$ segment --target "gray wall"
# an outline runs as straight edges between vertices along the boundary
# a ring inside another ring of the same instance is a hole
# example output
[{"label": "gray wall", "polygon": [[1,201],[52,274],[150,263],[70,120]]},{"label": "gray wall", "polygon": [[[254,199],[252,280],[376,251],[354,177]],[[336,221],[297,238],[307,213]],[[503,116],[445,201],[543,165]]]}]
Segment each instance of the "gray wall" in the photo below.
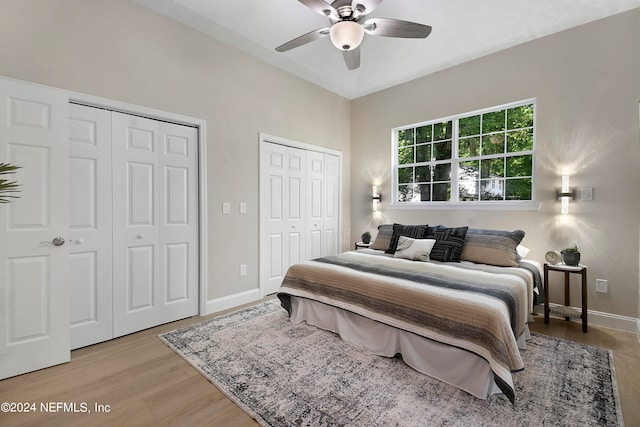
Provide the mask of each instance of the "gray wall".
[{"label": "gray wall", "polygon": [[[537,40],[352,101],[352,208],[351,240],[356,241],[364,230],[373,230],[379,222],[419,223],[506,229],[523,229],[528,234],[522,243],[532,249],[530,257],[542,262],[546,251],[554,248],[559,250],[575,242],[582,248],[582,262],[589,266],[589,309],[638,318],[639,308],[640,151],[639,124],[640,77],[640,8],[632,11]],[[394,209],[389,204],[391,195],[390,178],[391,128],[534,97],[537,98],[537,141],[536,168],[537,200],[542,203],[539,211],[486,211],[474,210]],[[572,187],[593,187],[594,200],[570,203],[570,215],[561,217],[555,191],[565,170],[570,173]],[[373,180],[382,180],[379,188],[383,194],[382,219],[372,218],[370,193]],[[595,278],[608,279],[609,294],[595,294]],[[552,301],[561,303],[560,276],[552,282]],[[580,305],[577,285],[571,302]]]},{"label": "gray wall", "polygon": [[[207,120],[209,265],[208,299],[214,299],[258,288],[258,200],[259,132],[344,151],[344,220],[348,223],[350,108],[349,101],[248,56],[231,47],[126,0],[1,0],[0,5],[0,75],[75,91]],[[231,202],[232,215],[222,215],[222,201]],[[239,277],[239,264],[248,264],[248,276]],[[239,202],[248,202],[248,214],[239,213]]]}]

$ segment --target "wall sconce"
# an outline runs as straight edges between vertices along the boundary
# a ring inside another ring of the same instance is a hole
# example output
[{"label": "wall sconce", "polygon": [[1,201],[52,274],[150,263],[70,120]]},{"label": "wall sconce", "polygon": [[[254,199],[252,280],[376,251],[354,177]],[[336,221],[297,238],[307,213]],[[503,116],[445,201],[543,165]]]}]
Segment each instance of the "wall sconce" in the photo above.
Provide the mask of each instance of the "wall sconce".
[{"label": "wall sconce", "polygon": [[569,184],[569,175],[562,175],[562,185],[561,190],[557,190],[556,194],[558,199],[561,200],[561,214],[568,214],[569,199],[575,199],[575,189],[570,189]]},{"label": "wall sconce", "polygon": [[377,186],[373,185],[372,188],[372,207],[373,211],[377,211],[379,206],[379,204],[381,201],[381,195],[378,193]]}]

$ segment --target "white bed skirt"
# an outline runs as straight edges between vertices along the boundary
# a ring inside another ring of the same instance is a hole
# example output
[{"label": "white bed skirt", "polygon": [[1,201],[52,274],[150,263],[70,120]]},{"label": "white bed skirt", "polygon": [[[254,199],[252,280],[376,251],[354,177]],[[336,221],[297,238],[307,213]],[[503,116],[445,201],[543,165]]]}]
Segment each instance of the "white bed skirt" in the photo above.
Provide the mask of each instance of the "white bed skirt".
[{"label": "white bed skirt", "polygon": [[[391,357],[399,352],[407,364],[418,371],[461,389],[479,398],[484,399],[491,395],[502,393],[494,380],[493,374],[487,361],[473,353],[419,336],[413,333],[397,329],[354,313],[308,299],[291,296],[292,310],[290,320],[294,323],[305,321],[309,324],[339,334],[343,340],[374,354]],[[529,337],[529,327],[518,342],[520,349],[525,347],[525,339]]]}]

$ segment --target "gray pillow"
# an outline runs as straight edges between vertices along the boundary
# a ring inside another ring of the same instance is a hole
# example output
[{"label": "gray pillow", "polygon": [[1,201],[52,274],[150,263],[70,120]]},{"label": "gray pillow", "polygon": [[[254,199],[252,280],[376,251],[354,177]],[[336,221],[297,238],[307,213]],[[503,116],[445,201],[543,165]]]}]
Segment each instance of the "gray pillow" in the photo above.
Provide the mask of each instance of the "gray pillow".
[{"label": "gray pillow", "polygon": [[377,235],[372,243],[369,248],[372,249],[387,251],[390,247],[394,232],[394,224],[383,224],[378,227],[378,231]]},{"label": "gray pillow", "polygon": [[499,266],[517,266],[521,258],[518,254],[517,247],[525,236],[525,232],[521,230],[510,231],[479,229],[469,229],[467,232],[461,257],[461,260],[484,264]]}]

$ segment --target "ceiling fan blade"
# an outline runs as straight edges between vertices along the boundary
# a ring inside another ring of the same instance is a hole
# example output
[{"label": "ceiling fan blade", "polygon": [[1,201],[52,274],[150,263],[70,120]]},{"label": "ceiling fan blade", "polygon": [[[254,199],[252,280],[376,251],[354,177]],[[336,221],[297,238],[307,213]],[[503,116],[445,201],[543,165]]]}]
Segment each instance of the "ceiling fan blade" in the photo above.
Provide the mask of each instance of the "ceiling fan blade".
[{"label": "ceiling fan blade", "polygon": [[343,51],[343,57],[347,66],[348,70],[353,70],[359,68],[360,64],[360,47],[355,48],[355,49],[347,51]]},{"label": "ceiling fan blade", "polygon": [[363,26],[365,31],[369,34],[379,36],[407,38],[425,38],[431,33],[432,27],[427,25],[406,21],[388,18],[373,18],[364,22]]},{"label": "ceiling fan blade", "polygon": [[276,51],[280,52],[284,52],[303,45],[311,42],[326,36],[329,34],[330,28],[328,27],[326,28],[318,29],[305,34],[289,41],[277,47]]},{"label": "ceiling fan blade", "polygon": [[316,12],[324,16],[330,17],[332,16],[336,18],[338,17],[337,10],[331,5],[322,0],[298,0],[298,1],[311,9]]},{"label": "ceiling fan blade", "polygon": [[352,7],[359,17],[366,15],[372,12],[383,0],[354,0]]},{"label": "ceiling fan blade", "polygon": [[333,8],[337,10],[339,8],[345,6],[351,6],[352,4],[352,0],[335,0],[331,2],[331,4],[333,7]]}]

